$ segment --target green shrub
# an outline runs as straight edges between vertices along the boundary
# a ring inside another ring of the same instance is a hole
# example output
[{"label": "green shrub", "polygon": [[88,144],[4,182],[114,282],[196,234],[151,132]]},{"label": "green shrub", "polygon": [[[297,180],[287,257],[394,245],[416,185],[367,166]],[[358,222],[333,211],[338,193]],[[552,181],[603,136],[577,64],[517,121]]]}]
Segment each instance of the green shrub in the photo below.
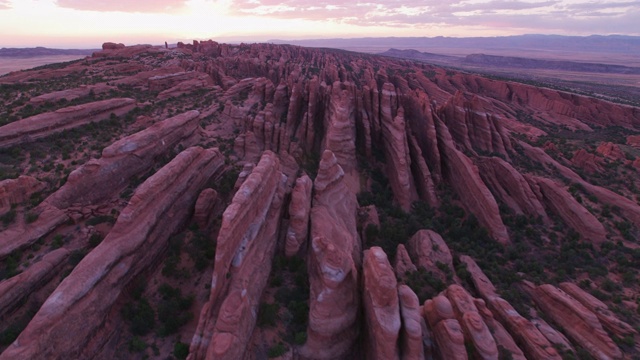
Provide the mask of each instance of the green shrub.
[{"label": "green shrub", "polygon": [[136,336],[129,341],[128,346],[128,350],[133,353],[140,352],[146,349],[147,345],[143,340]]},{"label": "green shrub", "polygon": [[281,342],[269,348],[267,354],[269,358],[274,358],[279,357],[285,354],[288,350],[285,345]]},{"label": "green shrub", "polygon": [[173,355],[175,357],[178,359],[183,360],[181,359],[186,359],[189,353],[189,345],[181,342],[177,342],[174,346]]},{"label": "green shrub", "polygon": [[258,326],[262,328],[265,327],[272,327],[276,326],[276,322],[278,318],[278,312],[280,307],[278,303],[268,304],[270,303],[261,303],[260,305],[257,322]]},{"label": "green shrub", "polygon": [[137,302],[129,303],[124,306],[122,310],[122,316],[130,325],[131,332],[135,335],[143,336],[150,332],[155,326],[155,313],[153,309],[146,299],[139,299]]}]

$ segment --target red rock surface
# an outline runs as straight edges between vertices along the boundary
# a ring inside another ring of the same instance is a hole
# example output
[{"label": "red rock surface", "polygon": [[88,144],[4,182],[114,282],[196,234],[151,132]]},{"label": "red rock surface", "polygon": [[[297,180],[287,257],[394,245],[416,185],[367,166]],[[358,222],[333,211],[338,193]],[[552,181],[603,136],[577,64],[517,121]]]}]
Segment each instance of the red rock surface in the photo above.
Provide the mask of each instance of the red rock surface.
[{"label": "red rock surface", "polygon": [[356,137],[355,114],[355,88],[354,84],[348,83],[334,82],[330,89],[329,100],[327,107],[327,127],[324,142],[324,148],[332,151],[336,157],[343,170],[348,173],[356,167],[356,147],[355,143]]},{"label": "red rock surface", "polygon": [[633,335],[638,334],[636,330],[628,324],[619,319],[604,303],[592,295],[588,293],[575,284],[568,282],[559,283],[560,288],[595,314],[604,328],[611,333],[621,338],[628,335]]},{"label": "red rock surface", "polygon": [[368,345],[366,346],[368,359],[399,359],[398,341],[401,324],[397,286],[395,275],[384,251],[379,247],[373,247],[364,251],[363,270],[363,302],[367,333]]},{"label": "red rock surface", "polygon": [[389,180],[395,199],[403,210],[407,212],[410,211],[412,202],[418,200],[418,196],[411,170],[411,162],[408,142],[406,136],[404,110],[402,107],[398,108],[397,113],[394,117],[391,117],[391,109],[387,110],[385,106],[393,106],[393,102],[395,98],[395,92],[392,85],[388,83],[383,87],[382,99],[391,99],[389,104],[383,101],[381,105],[382,119],[382,136],[384,140],[385,157],[387,161]]},{"label": "red rock surface", "polygon": [[42,105],[48,102],[51,103],[56,103],[63,99],[67,101],[70,101],[92,95],[101,95],[117,88],[103,84],[97,84],[95,85],[83,85],[79,87],[71,89],[58,91],[53,92],[34,97],[29,100],[29,103],[38,106]]},{"label": "red rock surface", "polygon": [[427,337],[427,334],[423,334],[422,327],[423,320],[421,314],[422,309],[417,296],[409,286],[403,284],[398,286],[398,295],[402,325],[400,332],[400,339],[401,359],[406,360],[423,360],[425,357],[423,343],[423,335]]},{"label": "red rock surface", "polygon": [[540,217],[547,224],[549,220],[543,206],[537,198],[524,177],[514,168],[507,162],[497,157],[490,158],[482,158],[477,161],[481,177],[495,196],[508,206],[517,214],[525,214],[534,218]]},{"label": "red rock surface", "polygon": [[[496,294],[494,286],[478,266],[473,259],[467,256],[461,256],[461,261],[465,263],[476,289],[486,303],[488,308],[495,317],[516,341],[518,345],[524,352],[528,358],[539,360],[548,359],[553,359],[560,360],[561,357],[544,336],[533,324],[523,317],[505,300],[501,298]],[[503,341],[509,344],[508,339],[503,336]],[[507,349],[512,348],[511,344],[508,348]],[[484,315],[485,319],[489,316]]]},{"label": "red rock surface", "polygon": [[596,152],[600,154],[606,158],[613,160],[625,160],[625,155],[619,147],[618,145],[610,142],[603,142],[597,147]]},{"label": "red rock surface", "polygon": [[466,338],[472,343],[479,358],[484,359],[498,359],[498,348],[489,329],[478,312],[473,299],[467,291],[456,283],[448,287],[446,291],[447,296],[450,301],[456,317],[462,328]]},{"label": "red rock surface", "polygon": [[148,268],[168,246],[167,240],[172,233],[186,222],[188,213],[175,210],[193,206],[200,191],[223,162],[221,154],[216,151],[194,147],[186,150],[141,185],[134,194],[128,205],[122,212],[112,230],[102,242],[82,260],[49,297],[15,342],[0,355],[0,359],[23,359],[46,358],[53,359],[92,358],[115,331],[106,319],[125,286],[140,273]]},{"label": "red rock surface", "polygon": [[357,206],[355,195],[349,191],[343,180],[344,173],[332,152],[326,149],[321,159],[317,177],[314,182],[315,193],[311,215],[311,249],[309,255],[310,300],[309,323],[307,333],[307,341],[299,352],[304,358],[315,359],[349,359],[358,335],[357,316],[359,307],[358,268],[361,262],[360,255],[360,243],[356,227],[355,217]]},{"label": "red rock surface", "polygon": [[180,144],[188,146],[193,145],[198,139],[198,111],[190,111],[159,122],[142,131],[119,140],[104,149],[100,159],[92,159],[71,173],[66,183],[57,191],[44,201],[61,209],[73,206],[81,206],[95,203],[123,190],[133,176],[139,176],[149,169],[160,155],[169,153]]},{"label": "red rock surface", "polygon": [[633,136],[628,136],[627,139],[626,144],[635,147],[640,147],[640,135],[631,135]]},{"label": "red rock surface", "polygon": [[433,334],[438,354],[440,359],[466,359],[468,358],[466,349],[464,345],[464,336],[463,331],[459,323],[455,318],[454,312],[448,299],[444,295],[440,295],[424,303],[424,315]]},{"label": "red rock surface", "polygon": [[412,272],[417,271],[417,268],[412,261],[406,248],[403,244],[399,244],[397,247],[396,255],[394,263],[394,268],[396,275],[398,279],[403,279],[407,274]]},{"label": "red rock surface", "polygon": [[447,277],[445,272],[438,267],[439,262],[449,269],[452,275],[454,272],[451,253],[446,243],[439,234],[431,230],[421,230],[412,236],[407,244],[409,253],[413,255],[417,267],[422,267],[444,282],[447,282]]},{"label": "red rock surface", "polygon": [[0,127],[0,148],[3,148],[39,139],[64,130],[69,129],[93,122],[109,119],[111,114],[118,116],[124,115],[134,108],[136,103],[135,100],[127,98],[116,98],[68,107],[51,112],[36,115],[24,119],[18,120]]},{"label": "red rock surface", "polygon": [[510,241],[506,228],[500,216],[498,206],[495,199],[480,177],[478,169],[468,157],[454,147],[453,141],[442,123],[438,121],[438,139],[443,160],[447,163],[446,172],[446,176],[455,191],[463,201],[468,210],[475,215],[479,222],[488,229],[491,236],[499,242],[505,244]]},{"label": "red rock surface", "polygon": [[20,274],[0,282],[0,319],[4,319],[7,314],[20,305],[23,300],[34,292],[45,285],[51,278],[57,274],[57,270],[63,265],[64,260],[66,260],[69,254],[68,250],[61,248],[48,253]]},{"label": "red rock surface", "polygon": [[212,213],[218,199],[218,195],[217,191],[211,188],[209,188],[202,191],[199,195],[195,205],[194,214],[194,219],[198,225],[200,229],[206,229],[209,227],[212,216]]},{"label": "red rock surface", "polygon": [[598,157],[594,154],[588,153],[585,149],[580,149],[576,151],[571,159],[571,161],[574,165],[583,169],[588,173],[592,174],[601,172],[603,169],[601,165],[602,158]]},{"label": "red rock surface", "polygon": [[572,297],[563,291],[549,284],[545,284],[531,288],[532,298],[545,314],[551,318],[556,323],[563,328],[567,335],[574,341],[579,344],[593,356],[599,359],[622,359],[622,354],[620,350],[603,329],[596,315]]},{"label": "red rock surface", "polygon": [[211,283],[211,290],[208,301],[201,311],[197,329],[191,341],[189,359],[230,358],[241,357],[256,320],[251,314],[257,311],[258,302],[268,278],[278,230],[279,222],[272,220],[280,216],[284,186],[279,160],[274,153],[266,151],[260,161],[236,192],[231,203],[223,213],[221,228],[217,239],[215,263]]},{"label": "red rock surface", "polygon": [[474,302],[483,320],[489,329],[495,341],[496,345],[501,347],[510,353],[514,360],[525,360],[526,358],[521,350],[515,342],[513,338],[500,322],[497,321],[487,307],[485,301],[481,299],[474,299]]},{"label": "red rock surface", "polygon": [[606,237],[606,231],[603,226],[593,214],[592,214],[583,206],[567,191],[551,180],[545,178],[532,176],[528,178],[531,183],[536,185],[540,192],[540,198],[553,212],[559,216],[571,227],[586,239],[592,241],[597,244],[602,243]]},{"label": "red rock surface", "polygon": [[467,151],[479,151],[487,153],[496,153],[508,157],[509,150],[512,150],[510,141],[507,132],[502,126],[500,119],[494,115],[487,112],[488,111],[478,96],[472,96],[470,100],[466,100],[464,92],[458,91],[455,95],[448,100],[439,110],[440,117],[446,124],[456,142],[462,145]]},{"label": "red rock surface", "polygon": [[292,256],[298,253],[300,249],[306,247],[309,228],[309,220],[311,204],[311,200],[313,181],[305,174],[296,180],[295,186],[292,191],[289,209],[290,222],[286,237],[285,252],[286,256]]},{"label": "red rock surface", "polygon": [[32,213],[39,215],[35,222],[28,224],[20,223],[16,223],[0,233],[0,260],[6,257],[16,250],[22,250],[36,243],[41,237],[45,236],[70,218],[61,210],[47,204],[42,204],[31,210]]},{"label": "red rock surface", "polygon": [[9,179],[0,181],[0,214],[3,214],[10,210],[12,205],[18,205],[28,200],[32,194],[37,193],[45,189],[45,184],[30,176],[22,175],[15,179]]}]

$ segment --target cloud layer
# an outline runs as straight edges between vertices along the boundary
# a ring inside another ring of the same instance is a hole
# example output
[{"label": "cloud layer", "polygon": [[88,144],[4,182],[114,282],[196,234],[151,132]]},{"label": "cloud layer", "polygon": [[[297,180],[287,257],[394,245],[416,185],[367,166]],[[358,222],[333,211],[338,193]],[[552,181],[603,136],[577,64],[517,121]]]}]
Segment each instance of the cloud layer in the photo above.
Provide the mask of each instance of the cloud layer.
[{"label": "cloud layer", "polygon": [[363,26],[419,27],[448,26],[476,26],[502,29],[506,28],[536,30],[542,32],[565,30],[598,33],[623,32],[640,32],[637,22],[640,17],[640,1],[630,1],[538,0],[492,0],[481,2],[466,0],[443,1],[439,0],[358,0],[348,3],[336,0],[237,0],[231,4],[230,11],[236,15],[256,15],[290,19],[301,19],[319,21],[328,21]]},{"label": "cloud layer", "polygon": [[94,1],[82,0],[57,0],[58,7],[69,8],[78,10],[101,11],[139,12],[144,13],[160,13],[184,8],[186,0],[98,0]]}]

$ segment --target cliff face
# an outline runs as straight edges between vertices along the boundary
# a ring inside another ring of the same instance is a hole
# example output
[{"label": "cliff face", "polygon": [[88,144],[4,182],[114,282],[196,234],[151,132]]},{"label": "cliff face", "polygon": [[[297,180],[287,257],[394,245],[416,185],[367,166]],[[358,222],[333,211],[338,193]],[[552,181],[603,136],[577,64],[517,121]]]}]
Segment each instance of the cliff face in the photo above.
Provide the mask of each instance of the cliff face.
[{"label": "cliff face", "polygon": [[[559,359],[568,352],[604,358],[631,358],[638,355],[637,343],[637,239],[640,234],[639,180],[634,166],[640,119],[639,109],[564,92],[479,77],[414,62],[341,51],[269,44],[231,45],[197,41],[169,49],[108,43],[92,57],[59,69],[27,71],[0,79],[7,87],[0,113],[8,115],[0,131],[0,213],[3,222],[0,231],[0,359],[117,358],[260,359],[273,356],[288,359]],[[54,82],[62,74],[69,83]]]}]

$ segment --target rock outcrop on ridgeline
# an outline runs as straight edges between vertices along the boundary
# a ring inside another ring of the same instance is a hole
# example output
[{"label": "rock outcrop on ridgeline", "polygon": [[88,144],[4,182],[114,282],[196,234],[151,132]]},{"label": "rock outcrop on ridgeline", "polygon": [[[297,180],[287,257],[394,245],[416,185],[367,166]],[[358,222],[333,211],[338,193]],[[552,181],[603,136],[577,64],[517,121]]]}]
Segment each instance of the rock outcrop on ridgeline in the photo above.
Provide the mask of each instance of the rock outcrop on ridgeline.
[{"label": "rock outcrop on ridgeline", "polygon": [[221,167],[224,161],[218,151],[193,147],[182,152],[168,164],[148,179],[139,187],[105,239],[81,261],[48,298],[15,342],[0,355],[0,359],[50,359],[91,358],[97,355],[113,333],[113,324],[108,321],[109,315],[124,288],[138,275],[154,264],[168,246],[168,237],[186,223],[190,212],[185,210],[193,207],[200,191]]},{"label": "rock outcrop on ridgeline", "polygon": [[474,96],[468,101],[463,92],[459,91],[448,100],[438,111],[440,117],[446,124],[456,142],[462,145],[465,150],[472,151],[478,151],[484,153],[496,153],[509,158],[509,153],[512,149],[508,134],[497,117],[489,113],[478,97]]},{"label": "rock outcrop on ridgeline", "polygon": [[542,219],[546,223],[550,223],[543,206],[534,193],[526,180],[515,168],[505,161],[497,157],[478,159],[476,163],[480,170],[480,174],[485,183],[496,197],[510,208],[517,214],[530,216],[530,217]]},{"label": "rock outcrop on ridgeline", "polygon": [[0,127],[0,148],[4,148],[32,141],[49,136],[49,135],[90,123],[109,119],[112,114],[119,116],[126,114],[134,108],[136,104],[135,99],[125,98],[114,98],[60,109],[53,112],[49,112],[36,115],[16,121]]},{"label": "rock outcrop on ridgeline", "polygon": [[13,277],[0,282],[0,320],[4,321],[5,317],[12,311],[22,303],[24,299],[44,286],[53,277],[57,274],[57,270],[63,265],[64,260],[66,260],[69,254],[68,250],[62,248],[53,251],[47,254],[23,272]]},{"label": "rock outcrop on ridgeline", "polygon": [[62,224],[70,219],[65,212],[57,208],[46,203],[43,203],[31,210],[31,213],[38,215],[37,221],[29,224],[21,223],[14,224],[0,233],[0,261],[13,252],[22,250],[34,244],[42,237],[48,234]]},{"label": "rock outcrop on ridgeline", "polygon": [[540,307],[542,311],[556,323],[563,328],[565,332],[570,338],[581,346],[593,356],[598,359],[621,359],[622,355],[621,351],[603,329],[596,315],[572,297],[563,291],[549,284],[545,284],[538,286],[530,285],[526,286],[536,304]]},{"label": "rock outcrop on ridgeline", "polygon": [[396,278],[385,252],[379,247],[373,247],[364,251],[363,266],[363,303],[367,333],[366,354],[367,359],[399,359],[399,351],[398,344],[401,322]]},{"label": "rock outcrop on ridgeline", "polygon": [[290,221],[288,230],[286,236],[285,252],[286,256],[293,256],[299,252],[301,248],[305,248],[308,236],[310,210],[311,206],[313,183],[309,176],[305,174],[296,180],[295,185],[291,194],[291,201],[289,205],[289,215]]},{"label": "rock outcrop on ridgeline", "polygon": [[394,106],[395,92],[393,85],[387,83],[383,88],[381,97],[384,99],[392,99],[387,101],[381,100],[381,111],[382,117],[381,122],[385,159],[387,159],[387,172],[394,195],[394,197],[401,209],[408,213],[411,209],[411,204],[415,201],[419,199],[411,170],[411,160],[409,146],[406,134],[406,125],[404,115],[404,109],[399,107],[396,114],[392,117],[391,109],[385,108],[388,106]]},{"label": "rock outcrop on ridgeline", "polygon": [[625,336],[638,334],[636,330],[628,324],[619,319],[608,307],[608,306],[598,299],[585,291],[575,284],[568,282],[559,283],[560,288],[595,314],[604,328],[616,336],[621,338]]},{"label": "rock outcrop on ridgeline", "polygon": [[32,195],[45,189],[46,185],[42,182],[30,176],[22,175],[15,179],[8,179],[0,181],[0,215],[5,213],[10,210],[12,206],[21,204],[26,201],[29,200]]},{"label": "rock outcrop on ridgeline", "polygon": [[48,197],[31,212],[38,215],[37,220],[30,224],[17,224],[0,233],[0,260],[13,251],[28,247],[69,219],[71,207],[80,207],[98,203],[116,194],[125,188],[133,177],[142,175],[164,156],[171,153],[179,144],[190,146],[198,140],[198,111],[188,112],[159,122],[140,132],[124,138],[105,148],[100,159],[92,159],[71,173],[63,186]]},{"label": "rock outcrop on ridgeline", "polygon": [[555,214],[559,216],[572,228],[586,239],[598,244],[606,240],[606,231],[603,226],[593,214],[592,214],[583,206],[567,191],[562,188],[553,181],[545,178],[533,176],[528,176],[529,182],[539,190],[538,196]]},{"label": "rock outcrop on ridgeline", "polygon": [[560,360],[562,358],[540,331],[529,321],[523,317],[505,300],[498,296],[493,285],[472,258],[468,256],[461,256],[460,259],[466,266],[476,290],[485,302],[488,308],[498,321],[505,327],[528,358],[539,360],[550,359]]},{"label": "rock outcrop on ridgeline", "polygon": [[350,173],[356,166],[356,141],[355,102],[355,84],[336,82],[330,87],[329,101],[326,112],[326,132],[324,140],[324,148],[332,151],[337,158],[338,162],[345,172]]},{"label": "rock outcrop on ridgeline", "polygon": [[117,89],[114,87],[103,84],[97,84],[95,85],[85,85],[75,88],[52,92],[37,96],[30,99],[29,103],[35,106],[40,106],[49,103],[57,103],[64,99],[66,101],[71,101],[82,98],[92,96],[101,95]]},{"label": "rock outcrop on ridgeline", "polygon": [[583,149],[580,149],[576,151],[570,161],[576,166],[583,169],[590,174],[599,173],[603,171],[602,162],[602,158],[590,153]]},{"label": "rock outcrop on ridgeline", "polygon": [[496,200],[480,177],[478,167],[464,154],[456,148],[446,126],[439,120],[437,120],[438,140],[441,156],[444,163],[443,170],[446,180],[450,183],[469,211],[474,214],[480,223],[487,228],[491,236],[500,243],[505,244],[510,241],[507,230],[500,216],[499,209]]},{"label": "rock outcrop on ridgeline", "polygon": [[281,172],[279,158],[272,152],[267,150],[235,194],[231,203],[223,213],[221,227],[216,244],[216,255],[209,299],[200,312],[197,329],[191,341],[189,359],[235,359],[242,358],[247,348],[247,343],[255,326],[258,305],[269,275],[279,232],[286,178]]},{"label": "rock outcrop on ridgeline", "polygon": [[159,122],[142,131],[119,140],[104,149],[100,159],[92,159],[71,173],[66,183],[57,191],[47,198],[46,202],[60,209],[65,209],[72,206],[83,206],[98,202],[124,189],[133,177],[141,175],[159,161],[161,156],[169,154],[180,144],[186,147],[194,144],[199,138],[197,130],[199,126],[198,121],[199,111],[192,110]]},{"label": "rock outcrop on ridgeline", "polygon": [[307,341],[300,351],[301,357],[309,359],[344,359],[351,358],[359,331],[358,318],[360,303],[358,280],[358,269],[361,263],[361,246],[356,225],[357,202],[354,194],[349,191],[343,180],[344,173],[332,151],[325,150],[321,159],[317,176],[314,182],[314,195],[311,213],[311,241],[309,255],[309,276],[310,286],[309,323],[307,331]]},{"label": "rock outcrop on ridgeline", "polygon": [[474,299],[474,302],[484,322],[489,329],[494,339],[498,349],[502,348],[509,353],[514,360],[527,360],[520,348],[516,343],[513,338],[500,322],[495,319],[493,313],[488,309],[484,300],[480,299]]}]

